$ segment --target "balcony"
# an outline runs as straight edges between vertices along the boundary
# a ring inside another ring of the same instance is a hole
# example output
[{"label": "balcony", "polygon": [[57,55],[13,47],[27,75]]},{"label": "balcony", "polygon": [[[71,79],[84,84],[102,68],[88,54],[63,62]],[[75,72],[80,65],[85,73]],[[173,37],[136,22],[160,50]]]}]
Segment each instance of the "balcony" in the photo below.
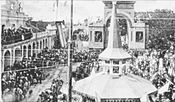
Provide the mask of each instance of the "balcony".
[{"label": "balcony", "polygon": [[2,32],[1,39],[2,37],[1,43],[2,45],[6,45],[15,43],[27,40],[32,38],[33,36],[32,32],[30,30],[26,29],[22,28],[24,29],[17,29],[16,31],[14,30],[8,29],[4,29]]}]

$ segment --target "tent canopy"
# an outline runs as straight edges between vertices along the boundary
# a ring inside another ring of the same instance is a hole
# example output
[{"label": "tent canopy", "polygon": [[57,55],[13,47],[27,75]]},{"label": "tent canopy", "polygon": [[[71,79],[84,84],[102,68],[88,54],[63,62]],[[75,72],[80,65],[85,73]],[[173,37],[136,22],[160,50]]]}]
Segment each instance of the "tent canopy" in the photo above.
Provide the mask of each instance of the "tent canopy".
[{"label": "tent canopy", "polygon": [[117,98],[121,99],[122,98],[132,98],[134,99],[143,97],[146,94],[151,93],[157,90],[150,82],[138,76],[137,76],[130,74],[121,76],[117,76],[103,73],[98,73],[98,74],[91,76],[76,82],[73,89],[74,90],[79,93],[86,94],[90,96],[96,97],[102,99]]}]

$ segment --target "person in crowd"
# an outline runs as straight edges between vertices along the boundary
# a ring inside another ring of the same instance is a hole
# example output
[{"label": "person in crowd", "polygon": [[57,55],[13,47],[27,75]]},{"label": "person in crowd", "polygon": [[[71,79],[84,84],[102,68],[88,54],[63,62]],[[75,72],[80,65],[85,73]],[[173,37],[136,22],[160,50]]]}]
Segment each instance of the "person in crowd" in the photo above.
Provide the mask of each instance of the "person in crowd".
[{"label": "person in crowd", "polygon": [[33,34],[32,34],[31,30],[27,29],[23,27],[22,26],[16,29],[15,27],[15,23],[14,25],[13,23],[11,28],[5,28],[5,25],[2,25],[1,40],[1,41],[3,45],[8,44],[15,43],[20,41],[25,40],[32,38]]},{"label": "person in crowd", "polygon": [[39,95],[38,101],[36,102],[48,102],[46,101],[53,102],[58,102],[62,101],[62,102],[66,101],[66,95],[61,92],[60,90],[63,85],[63,80],[59,78],[54,78],[56,79],[53,79],[51,87],[47,89]]}]

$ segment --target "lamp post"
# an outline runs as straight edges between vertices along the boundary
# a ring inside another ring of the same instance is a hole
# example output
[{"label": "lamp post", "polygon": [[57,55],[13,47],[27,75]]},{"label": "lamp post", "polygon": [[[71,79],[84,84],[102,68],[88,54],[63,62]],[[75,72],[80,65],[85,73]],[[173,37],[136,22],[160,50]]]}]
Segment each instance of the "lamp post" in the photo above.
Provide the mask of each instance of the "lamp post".
[{"label": "lamp post", "polygon": [[72,100],[72,60],[71,62],[72,58],[72,51],[71,53],[72,45],[72,40],[73,26],[73,0],[71,0],[71,17],[70,18],[71,22],[69,35],[68,44],[68,97],[67,101],[70,102],[72,102],[71,98]]}]

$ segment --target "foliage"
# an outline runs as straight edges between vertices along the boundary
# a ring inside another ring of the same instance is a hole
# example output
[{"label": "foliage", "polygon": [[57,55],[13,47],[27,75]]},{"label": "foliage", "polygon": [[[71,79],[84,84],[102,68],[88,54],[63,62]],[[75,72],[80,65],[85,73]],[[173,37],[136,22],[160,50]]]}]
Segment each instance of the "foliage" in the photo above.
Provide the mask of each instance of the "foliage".
[{"label": "foliage", "polygon": [[148,26],[149,24],[149,39],[148,46],[149,48],[164,49],[168,49],[170,46],[171,45],[170,42],[175,42],[175,25],[174,27],[173,23],[175,20],[175,13],[173,11],[166,9],[158,9],[154,10],[154,12],[137,12],[136,15],[137,17],[135,18],[140,18],[135,21],[139,21],[138,20],[145,22]]},{"label": "foliage", "polygon": [[171,36],[174,32],[174,29],[175,27],[173,27],[173,21],[175,21],[175,13],[173,11],[165,9],[157,9],[153,12],[137,12],[136,14],[136,18],[140,18],[135,21],[139,21],[138,20],[145,22],[148,26],[149,24],[149,28],[150,32],[149,30],[150,35],[161,36],[165,36],[166,38],[166,35],[170,35],[171,33]]}]

